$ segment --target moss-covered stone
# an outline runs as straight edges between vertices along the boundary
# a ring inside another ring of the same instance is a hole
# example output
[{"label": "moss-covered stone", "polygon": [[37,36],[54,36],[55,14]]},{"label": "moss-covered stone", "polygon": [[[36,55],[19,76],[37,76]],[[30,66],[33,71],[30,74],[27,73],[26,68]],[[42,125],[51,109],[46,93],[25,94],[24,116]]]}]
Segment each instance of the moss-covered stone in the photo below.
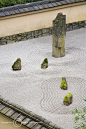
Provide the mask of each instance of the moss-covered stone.
[{"label": "moss-covered stone", "polygon": [[68,84],[67,86],[66,78],[64,77],[62,77],[62,81],[60,87],[61,89],[66,90],[68,89]]},{"label": "moss-covered stone", "polygon": [[73,103],[72,102],[73,97],[71,93],[69,93],[64,97],[63,101],[64,105],[68,106]]},{"label": "moss-covered stone", "polygon": [[12,66],[13,70],[21,70],[21,59],[19,57],[14,63]]},{"label": "moss-covered stone", "polygon": [[44,69],[48,67],[48,59],[46,57],[41,65],[41,69],[42,68]]}]

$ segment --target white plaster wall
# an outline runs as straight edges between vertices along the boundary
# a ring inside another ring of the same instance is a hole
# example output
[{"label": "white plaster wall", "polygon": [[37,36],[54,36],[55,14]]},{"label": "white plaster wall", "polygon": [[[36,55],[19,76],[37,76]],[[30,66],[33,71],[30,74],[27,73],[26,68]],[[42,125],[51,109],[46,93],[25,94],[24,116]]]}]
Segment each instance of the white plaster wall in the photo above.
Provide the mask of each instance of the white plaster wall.
[{"label": "white plaster wall", "polygon": [[73,22],[86,20],[86,2],[83,2],[82,6],[80,3],[74,4],[69,5],[60,7],[59,9],[59,7],[37,11],[32,12],[23,14],[11,16],[3,18],[0,18],[0,37],[8,36],[11,35],[15,34],[22,33],[26,32],[40,29],[50,27],[52,26],[52,22],[55,18],[59,12],[61,12],[66,15],[66,23],[70,23]]}]

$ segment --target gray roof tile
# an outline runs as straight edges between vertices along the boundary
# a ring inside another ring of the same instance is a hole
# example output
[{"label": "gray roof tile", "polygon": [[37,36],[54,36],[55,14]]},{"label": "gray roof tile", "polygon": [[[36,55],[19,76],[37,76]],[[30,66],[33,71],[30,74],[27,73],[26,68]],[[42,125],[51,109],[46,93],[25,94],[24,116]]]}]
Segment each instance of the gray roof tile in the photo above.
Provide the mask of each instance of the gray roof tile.
[{"label": "gray roof tile", "polygon": [[15,14],[14,10],[8,10],[11,15]]},{"label": "gray roof tile", "polygon": [[48,5],[49,4],[43,4],[43,7],[46,8],[44,9],[49,8]]},{"label": "gray roof tile", "polygon": [[57,2],[55,3],[59,6],[63,4],[61,2]]},{"label": "gray roof tile", "polygon": [[76,0],[69,0],[72,2],[76,2]]},{"label": "gray roof tile", "polygon": [[5,13],[2,12],[4,11],[0,12],[0,17],[2,17],[6,16]]},{"label": "gray roof tile", "polygon": [[67,3],[65,1],[61,1],[61,2],[63,5]]},{"label": "gray roof tile", "polygon": [[33,6],[34,10],[38,10],[40,9],[36,6]]},{"label": "gray roof tile", "polygon": [[34,8],[32,7],[28,7],[30,11],[34,11]]},{"label": "gray roof tile", "polygon": [[54,3],[52,3],[55,8],[57,6],[56,2]]},{"label": "gray roof tile", "polygon": [[43,9],[45,8],[41,5],[37,5],[39,9]]},{"label": "gray roof tile", "polygon": [[52,5],[54,4],[50,3],[48,5],[50,8],[54,6]]},{"label": "gray roof tile", "polygon": [[9,11],[4,11],[5,15],[8,15],[6,16],[10,15]]},{"label": "gray roof tile", "polygon": [[20,13],[19,9],[14,9],[15,14],[19,14]]},{"label": "gray roof tile", "polygon": [[30,11],[29,8],[23,8],[25,12],[29,12]]},{"label": "gray roof tile", "polygon": [[23,8],[19,8],[20,13],[24,13],[25,11]]},{"label": "gray roof tile", "polygon": [[69,0],[65,0],[68,4],[71,3],[73,3]]}]

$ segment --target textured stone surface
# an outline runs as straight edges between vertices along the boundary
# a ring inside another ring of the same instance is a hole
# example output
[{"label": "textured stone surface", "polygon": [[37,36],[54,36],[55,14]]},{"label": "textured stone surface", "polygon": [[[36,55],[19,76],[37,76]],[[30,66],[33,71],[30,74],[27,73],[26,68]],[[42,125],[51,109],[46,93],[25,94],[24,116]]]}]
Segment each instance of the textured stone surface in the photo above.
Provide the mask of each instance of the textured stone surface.
[{"label": "textured stone surface", "polygon": [[14,110],[10,109],[12,110],[9,110],[6,114],[9,118],[14,112]]},{"label": "textured stone surface", "polygon": [[21,59],[19,57],[14,63],[12,66],[13,70],[21,70]]},{"label": "textured stone surface", "polygon": [[5,106],[2,104],[0,104],[0,110],[2,110]]},{"label": "textured stone surface", "polygon": [[71,93],[68,93],[64,98],[63,103],[65,104],[63,105],[70,106],[68,105],[72,104],[72,99],[73,97]]},{"label": "textured stone surface", "polygon": [[20,115],[17,119],[16,121],[21,122],[22,122],[22,120],[26,117],[24,115]]},{"label": "textured stone surface", "polygon": [[52,56],[57,57],[61,57],[65,56],[65,42],[66,28],[66,16],[61,13],[58,13],[57,17],[56,17],[54,21],[53,19],[53,24],[52,39]]},{"label": "textured stone surface", "polygon": [[23,125],[25,125],[32,120],[29,118],[25,118],[22,122]]},{"label": "textured stone surface", "polygon": [[64,90],[67,90],[68,88],[67,82],[65,77],[62,77],[62,80],[60,88]]},{"label": "textured stone surface", "polygon": [[32,128],[34,129],[41,129],[42,125],[38,124],[37,125]]},{"label": "textured stone surface", "polygon": [[1,112],[1,113],[5,114],[9,109],[9,107],[5,107]]},{"label": "textured stone surface", "polygon": [[15,120],[17,119],[17,118],[20,114],[21,113],[15,113],[10,117]]},{"label": "textured stone surface", "polygon": [[46,69],[48,66],[48,59],[46,57],[41,65],[41,68]]},{"label": "textured stone surface", "polygon": [[31,128],[37,124],[36,122],[33,121],[29,122],[26,126],[30,128]]}]

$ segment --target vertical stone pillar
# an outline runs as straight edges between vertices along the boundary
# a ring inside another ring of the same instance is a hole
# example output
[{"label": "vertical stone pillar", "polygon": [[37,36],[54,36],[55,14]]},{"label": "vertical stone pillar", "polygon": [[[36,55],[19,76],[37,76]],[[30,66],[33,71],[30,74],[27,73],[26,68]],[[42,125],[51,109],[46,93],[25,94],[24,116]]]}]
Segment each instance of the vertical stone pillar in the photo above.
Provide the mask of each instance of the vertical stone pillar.
[{"label": "vertical stone pillar", "polygon": [[61,57],[65,56],[65,43],[66,29],[66,15],[61,14],[63,13],[58,13],[57,17],[56,17],[54,21],[53,19],[53,23],[52,38],[52,56],[56,57],[59,58],[57,57]]}]

